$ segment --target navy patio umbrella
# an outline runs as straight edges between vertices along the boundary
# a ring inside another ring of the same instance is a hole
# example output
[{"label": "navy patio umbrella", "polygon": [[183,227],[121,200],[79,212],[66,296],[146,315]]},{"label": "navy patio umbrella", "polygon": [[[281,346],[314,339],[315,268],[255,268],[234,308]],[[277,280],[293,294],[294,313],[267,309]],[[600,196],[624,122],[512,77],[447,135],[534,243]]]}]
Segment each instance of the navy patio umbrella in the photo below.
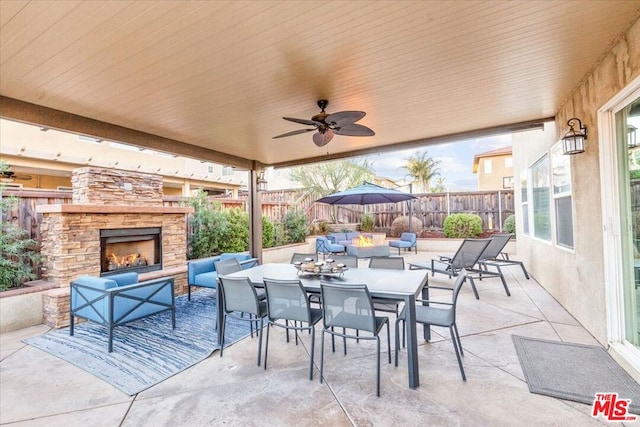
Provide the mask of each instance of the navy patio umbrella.
[{"label": "navy patio umbrella", "polygon": [[334,205],[338,204],[347,205],[345,204],[360,205],[376,204],[385,203],[396,203],[417,198],[410,194],[401,192],[394,189],[385,188],[365,181],[359,186],[326,196],[315,201]]}]

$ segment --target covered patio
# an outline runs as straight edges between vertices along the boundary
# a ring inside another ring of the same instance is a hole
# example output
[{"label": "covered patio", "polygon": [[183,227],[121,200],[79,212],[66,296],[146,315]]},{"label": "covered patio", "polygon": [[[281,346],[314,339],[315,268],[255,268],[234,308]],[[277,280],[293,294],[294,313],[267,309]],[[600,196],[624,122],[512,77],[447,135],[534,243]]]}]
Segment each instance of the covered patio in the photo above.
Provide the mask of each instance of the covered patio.
[{"label": "covered patio", "polygon": [[[259,180],[263,169],[412,148],[496,134],[549,128],[552,135],[527,134],[525,149],[543,152],[564,135],[568,118],[579,116],[590,130],[585,155],[571,157],[575,226],[608,232],[614,240],[621,219],[605,215],[599,201],[613,180],[605,173],[613,163],[602,152],[615,142],[600,109],[625,90],[628,97],[640,77],[640,9],[637,1],[515,2],[172,2],[7,1],[0,3],[0,116],[4,118],[139,147],[214,162],[250,171],[252,255],[262,258]],[[22,343],[21,339],[46,332],[44,325],[1,335],[0,423],[39,425],[244,424],[419,425],[602,425],[590,416],[590,406],[529,393],[510,336],[519,335],[613,347],[616,343],[629,347],[630,373],[640,370],[637,341],[629,343],[622,316],[611,314],[610,301],[623,301],[621,290],[609,288],[623,275],[602,260],[620,248],[598,232],[577,237],[575,247],[569,250],[524,233],[521,222],[517,231],[518,253],[531,268],[532,280],[524,280],[517,268],[507,270],[512,297],[506,297],[500,283],[482,283],[478,301],[466,286],[461,296],[459,322],[468,380],[462,383],[448,336],[419,346],[420,388],[408,389],[406,370],[383,364],[382,398],[374,398],[373,353],[367,343],[349,344],[350,355],[330,354],[324,385],[306,380],[306,342],[296,347],[274,333],[269,370],[254,365],[254,343],[247,339],[168,380],[131,398],[79,369]],[[271,137],[298,129],[281,117],[312,118],[318,99],[329,99],[327,112],[360,110],[368,114],[359,122],[375,131],[375,137],[338,136],[324,147],[316,147],[308,133],[275,140]],[[419,252],[406,258],[427,259],[436,254]],[[523,171],[535,160],[532,154],[519,165]],[[516,176],[516,200],[521,203],[519,183]],[[433,283],[451,283],[439,276]]]},{"label": "covered patio", "polygon": [[[101,380],[46,353],[22,343],[21,339],[46,332],[46,326],[34,327],[1,335],[0,345],[2,362],[0,414],[2,424],[29,425],[222,425],[406,425],[454,425],[493,426],[602,425],[602,421],[590,417],[592,406],[530,393],[514,349],[512,335],[597,345],[597,341],[533,279],[526,280],[518,266],[504,268],[512,295],[508,298],[498,280],[485,280],[478,285],[481,299],[476,301],[469,285],[465,285],[460,296],[458,323],[465,354],[464,360],[467,382],[461,380],[447,329],[436,329],[432,344],[419,340],[420,387],[414,390],[407,388],[406,350],[401,351],[398,369],[386,363],[386,355],[382,356],[381,398],[375,397],[375,346],[365,341],[348,343],[348,356],[343,356],[341,343],[333,355],[328,342],[325,357],[325,383],[318,382],[319,351],[317,347],[314,382],[308,380],[309,335],[301,334],[302,344],[286,343],[284,333],[277,328],[271,332],[269,365],[267,371],[255,365],[255,339],[247,338],[226,349],[221,359],[218,352],[199,364],[133,397],[129,397]],[[429,259],[436,253],[421,252],[404,256],[407,262]],[[452,280],[437,274],[429,283],[451,286]]]}]

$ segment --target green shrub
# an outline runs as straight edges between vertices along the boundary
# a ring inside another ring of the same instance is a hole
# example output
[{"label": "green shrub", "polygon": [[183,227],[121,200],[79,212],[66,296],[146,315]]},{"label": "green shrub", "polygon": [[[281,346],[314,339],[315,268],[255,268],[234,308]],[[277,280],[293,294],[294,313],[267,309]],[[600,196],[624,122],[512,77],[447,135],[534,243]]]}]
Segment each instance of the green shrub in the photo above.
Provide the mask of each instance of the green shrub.
[{"label": "green shrub", "polygon": [[458,214],[453,214],[445,218],[443,226],[445,236],[449,238],[474,238],[482,233],[482,219],[477,214],[468,214],[460,213]]},{"label": "green shrub", "polygon": [[516,231],[516,224],[515,215],[511,214],[504,220],[504,224],[503,227],[506,233],[514,234]]},{"label": "green shrub", "polygon": [[318,224],[318,233],[324,235],[328,234],[329,231],[328,224],[326,221],[320,221]]},{"label": "green shrub", "polygon": [[227,219],[227,227],[220,243],[220,252],[225,252],[234,253],[246,251],[249,249],[249,216],[247,212],[239,208],[234,208],[223,211]]},{"label": "green shrub", "polygon": [[272,221],[266,216],[262,216],[262,242],[263,248],[270,248],[275,246],[275,227]]},{"label": "green shrub", "polygon": [[375,225],[375,220],[373,215],[371,214],[364,214],[361,218],[361,231],[366,232],[370,232],[374,231]]},{"label": "green shrub", "polygon": [[36,278],[33,265],[37,264],[40,260],[40,256],[37,251],[37,242],[33,239],[29,238],[28,232],[13,222],[4,218],[6,212],[10,211],[18,200],[13,197],[3,197],[0,202],[0,220],[1,224],[0,235],[0,291],[4,291],[15,287],[19,287],[25,282]]},{"label": "green shrub", "polygon": [[190,206],[194,208],[194,212],[189,219],[190,227],[188,259],[194,259],[211,256],[221,252],[220,246],[225,234],[228,225],[227,216],[222,211],[219,203],[212,204],[208,198],[207,193],[200,189],[198,193],[193,197],[189,201]]},{"label": "green shrub", "polygon": [[[389,233],[391,237],[398,237],[404,232],[409,232],[409,216],[403,216],[395,219],[392,223],[391,228]],[[422,222],[418,219],[416,217],[412,217],[411,228],[411,232],[418,234],[422,231]]]},{"label": "green shrub", "polygon": [[297,243],[304,242],[306,238],[308,228],[306,215],[293,211],[289,211],[285,216],[283,222],[283,244]]}]

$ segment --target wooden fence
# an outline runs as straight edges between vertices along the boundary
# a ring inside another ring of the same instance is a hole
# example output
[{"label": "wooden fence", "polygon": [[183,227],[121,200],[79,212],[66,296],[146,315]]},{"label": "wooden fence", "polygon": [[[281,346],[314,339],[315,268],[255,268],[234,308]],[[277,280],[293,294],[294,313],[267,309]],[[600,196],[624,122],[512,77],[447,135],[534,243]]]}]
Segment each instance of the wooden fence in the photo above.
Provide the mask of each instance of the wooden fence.
[{"label": "wooden fence", "polygon": [[[412,210],[413,216],[421,220],[424,229],[442,229],[444,220],[451,213],[476,213],[483,219],[483,228],[489,230],[500,230],[505,218],[514,213],[514,202],[513,191],[494,191],[415,194],[415,200],[393,204],[382,204],[363,206],[350,205],[344,206],[334,206],[314,202],[319,196],[303,191],[271,191],[262,193],[262,214],[279,223],[288,211],[295,210],[304,213],[311,224],[322,221],[331,222],[331,217],[336,217],[341,224],[359,223],[362,215],[366,212],[374,215],[376,227],[389,229],[394,219],[409,214]],[[18,196],[18,204],[1,219],[17,221],[21,228],[27,230],[32,238],[40,240],[39,225],[41,218],[36,212],[36,206],[43,204],[71,204],[72,194],[67,191],[53,191],[15,190],[4,189],[3,196]],[[225,209],[236,207],[247,210],[247,198],[234,199],[211,197]],[[164,206],[170,207],[183,206],[189,202],[187,197],[164,197]]]}]

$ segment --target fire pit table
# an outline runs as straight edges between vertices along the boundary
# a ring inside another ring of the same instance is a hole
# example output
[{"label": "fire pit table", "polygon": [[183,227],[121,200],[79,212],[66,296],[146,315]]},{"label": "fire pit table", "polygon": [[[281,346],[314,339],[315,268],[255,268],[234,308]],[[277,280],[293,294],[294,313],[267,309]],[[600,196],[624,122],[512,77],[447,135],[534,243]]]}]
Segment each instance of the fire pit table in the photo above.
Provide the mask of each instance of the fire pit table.
[{"label": "fire pit table", "polygon": [[353,255],[359,258],[368,258],[378,256],[390,256],[390,249],[388,245],[370,246],[365,246],[347,245],[347,255]]}]

